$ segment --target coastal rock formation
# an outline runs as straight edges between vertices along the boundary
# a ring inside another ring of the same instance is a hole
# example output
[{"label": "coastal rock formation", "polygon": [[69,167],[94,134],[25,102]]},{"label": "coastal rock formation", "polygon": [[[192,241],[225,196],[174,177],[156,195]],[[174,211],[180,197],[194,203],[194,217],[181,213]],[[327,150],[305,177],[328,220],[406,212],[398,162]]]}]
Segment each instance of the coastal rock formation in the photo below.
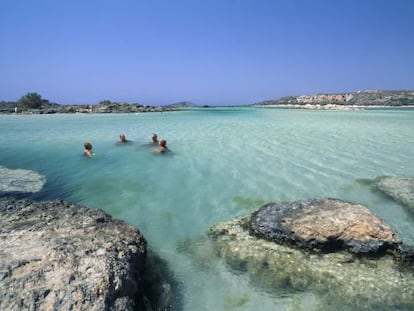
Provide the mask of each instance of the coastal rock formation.
[{"label": "coastal rock formation", "polygon": [[146,240],[138,230],[122,221],[115,220],[102,211],[68,203],[59,200],[40,202],[2,198],[0,202],[0,239],[1,243],[0,256],[0,310],[149,310],[150,303],[146,297],[143,282],[144,265],[146,258]]},{"label": "coastal rock formation", "polygon": [[407,178],[397,177],[385,176],[376,178],[373,182],[375,188],[381,191],[389,196],[395,200],[413,209],[414,212],[414,178]]},{"label": "coastal rock formation", "polygon": [[0,165],[0,177],[1,175],[0,184],[0,192],[36,192],[40,191],[46,182],[46,178],[36,172],[28,170],[20,169],[9,169]]},{"label": "coastal rock formation", "polygon": [[264,206],[252,215],[250,224],[252,232],[256,235],[280,243],[288,243],[311,249],[317,248],[321,249],[336,250],[344,248],[356,253],[376,252],[380,249],[394,249],[401,242],[396,233],[392,231],[390,227],[366,208],[358,204],[352,204],[338,199],[324,199],[320,200],[311,200],[286,203],[271,203]]},{"label": "coastal rock formation", "polygon": [[132,113],[153,112],[176,111],[178,108],[166,106],[151,106],[135,103],[113,102],[105,100],[96,105],[62,105],[44,100],[40,107],[36,108],[29,108],[17,102],[8,102],[0,101],[0,114],[34,114],[79,113]]},{"label": "coastal rock formation", "polygon": [[[368,310],[410,309],[414,308],[414,272],[412,266],[401,265],[394,254],[400,246],[399,240],[386,224],[366,211],[364,207],[337,200],[326,199],[278,204],[268,204],[251,215],[215,225],[209,229],[209,236],[213,242],[216,253],[232,268],[247,273],[252,283],[263,289],[272,291],[276,288],[291,291],[310,291],[324,298],[326,302],[335,305],[342,305],[350,308],[363,306]],[[366,251],[370,249],[369,256],[354,251]],[[328,251],[323,251],[326,242],[330,246]],[[359,239],[357,244],[351,241],[355,239]],[[316,246],[322,248],[314,252]],[[331,239],[339,241],[332,244]],[[349,212],[349,220],[345,220]],[[375,223],[370,224],[368,218]],[[388,251],[384,251],[386,247],[390,247]]]},{"label": "coastal rock formation", "polygon": [[319,105],[319,109],[325,108],[328,109],[341,109],[341,106],[352,108],[367,106],[410,106],[414,105],[414,91],[398,91],[376,90],[369,90],[356,92],[333,94],[322,94],[293,96],[286,96],[278,99],[265,101],[254,104],[257,105],[274,105],[287,106],[293,108],[306,108],[310,109],[315,108]]}]

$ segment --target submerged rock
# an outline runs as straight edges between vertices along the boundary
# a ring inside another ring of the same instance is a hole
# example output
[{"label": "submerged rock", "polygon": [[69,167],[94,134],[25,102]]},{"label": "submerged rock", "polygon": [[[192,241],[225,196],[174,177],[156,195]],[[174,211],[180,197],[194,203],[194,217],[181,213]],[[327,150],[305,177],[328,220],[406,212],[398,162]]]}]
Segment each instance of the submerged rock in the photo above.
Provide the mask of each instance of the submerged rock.
[{"label": "submerged rock", "polygon": [[46,182],[46,178],[36,172],[28,170],[20,169],[9,169],[0,165],[0,177],[1,175],[0,184],[0,192],[36,192],[40,191]]},{"label": "submerged rock", "polygon": [[121,221],[113,219],[102,211],[68,203],[59,200],[40,202],[2,198],[0,202],[0,239],[1,243],[0,256],[0,310],[142,310],[151,309],[149,300],[145,297],[145,289],[142,281],[147,250],[147,242],[137,229]]},{"label": "submerged rock", "polygon": [[381,191],[395,200],[413,209],[414,209],[414,178],[409,178],[395,177],[386,176],[382,177],[375,178],[373,182],[376,189]]},{"label": "submerged rock", "polygon": [[[414,275],[412,266],[403,266],[395,259],[394,251],[383,252],[385,245],[392,246],[395,242],[396,251],[401,244],[389,227],[363,207],[338,200],[327,199],[267,205],[251,215],[215,225],[209,229],[209,235],[213,242],[218,256],[222,257],[234,269],[245,271],[256,286],[272,291],[276,290],[308,291],[323,297],[331,306],[338,305],[347,306],[350,310],[356,306],[369,310],[388,310],[393,308],[414,309]],[[314,253],[314,247],[323,247],[325,242],[329,243],[333,237],[341,242],[335,243],[335,252],[332,247],[326,252],[319,250]],[[353,241],[357,237],[363,251],[370,250],[369,256],[355,253]],[[368,220],[375,222],[373,227]],[[368,241],[380,241],[375,244]],[[349,220],[345,221],[347,215],[349,215]],[[355,209],[361,211],[356,214]],[[374,250],[381,250],[375,254]]]},{"label": "submerged rock", "polygon": [[364,206],[347,202],[341,200],[329,199],[300,201],[288,203],[271,203],[264,206],[251,215],[250,227],[253,233],[263,238],[281,243],[286,242],[308,248],[317,248],[325,250],[338,250],[346,248],[355,253],[377,252],[379,250],[394,249],[401,241],[395,232],[383,221],[372,213]]}]

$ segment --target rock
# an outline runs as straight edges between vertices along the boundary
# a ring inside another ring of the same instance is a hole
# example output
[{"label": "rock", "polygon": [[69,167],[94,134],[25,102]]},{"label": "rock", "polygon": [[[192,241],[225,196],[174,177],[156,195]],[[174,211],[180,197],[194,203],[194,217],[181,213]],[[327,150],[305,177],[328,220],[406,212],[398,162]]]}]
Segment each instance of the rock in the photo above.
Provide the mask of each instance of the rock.
[{"label": "rock", "polygon": [[0,202],[0,310],[150,310],[151,302],[146,298],[142,278],[145,267],[147,242],[137,229],[121,221],[113,219],[102,211],[68,203],[59,200],[41,202],[3,198]]},{"label": "rock", "polygon": [[414,263],[414,247],[409,245],[402,244],[399,248],[399,258],[403,264],[409,264],[413,265]]},{"label": "rock", "polygon": [[414,275],[412,265],[404,268],[398,264],[393,255],[387,253],[381,256],[362,256],[344,250],[336,252],[314,252],[284,243],[280,244],[270,240],[264,239],[252,233],[250,226],[251,216],[246,216],[212,226],[209,230],[209,235],[214,245],[217,255],[225,260],[228,265],[238,273],[243,272],[248,275],[252,284],[274,295],[275,291],[294,293],[307,292],[317,296],[322,302],[326,309],[334,309],[337,305],[343,310],[359,309],[374,310],[414,310]]},{"label": "rock", "polygon": [[46,182],[46,178],[36,172],[28,170],[20,169],[9,169],[0,165],[0,177],[1,175],[0,184],[0,192],[36,192],[40,191]]},{"label": "rock", "polygon": [[300,201],[289,203],[269,203],[251,215],[250,228],[254,234],[263,238],[280,243],[288,243],[310,249],[333,250],[340,250],[345,248],[355,253],[373,253],[390,249],[395,249],[401,242],[396,233],[383,221],[372,213],[365,207],[340,200],[329,199]]},{"label": "rock", "polygon": [[413,209],[414,209],[414,178],[410,178],[394,177],[386,176],[382,177],[375,178],[373,182],[375,188],[381,191],[395,200]]}]

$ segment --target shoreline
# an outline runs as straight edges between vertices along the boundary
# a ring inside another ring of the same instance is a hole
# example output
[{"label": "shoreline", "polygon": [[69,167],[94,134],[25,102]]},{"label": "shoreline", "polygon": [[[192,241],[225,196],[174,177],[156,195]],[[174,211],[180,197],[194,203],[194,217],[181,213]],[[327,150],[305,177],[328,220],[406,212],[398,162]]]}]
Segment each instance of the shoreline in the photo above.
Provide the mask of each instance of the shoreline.
[{"label": "shoreline", "polygon": [[318,104],[307,104],[303,105],[295,104],[281,104],[279,105],[255,105],[255,107],[262,108],[272,108],[293,109],[316,110],[330,110],[353,111],[363,110],[378,109],[414,109],[414,105],[404,105],[400,106],[384,105],[346,105],[328,104],[324,105]]},{"label": "shoreline", "polygon": [[72,114],[70,115],[77,114],[89,115],[108,114],[129,114],[154,113],[159,113],[179,111],[179,109],[175,108],[160,108],[156,109],[146,109],[134,111],[125,111],[121,110],[117,111],[90,111],[79,109],[81,110],[73,111],[64,110],[60,111],[45,109],[47,110],[39,109],[34,110],[12,111],[0,111],[0,115],[36,115],[67,114]]},{"label": "shoreline", "polygon": [[[271,104],[267,105],[256,105],[234,106],[229,107],[236,108],[238,107],[264,108],[296,109],[299,110],[323,110],[346,111],[355,111],[379,109],[414,109],[414,105],[402,105],[398,106],[390,105],[349,105],[327,104],[306,104],[302,105],[298,104]],[[185,110],[190,110],[193,108],[200,108],[196,106],[190,108],[162,107],[156,107],[148,109],[142,109],[134,111],[116,110],[112,110],[108,111],[80,109],[76,111],[53,109],[39,109],[25,110],[16,112],[12,111],[0,111],[0,115],[30,115],[53,114],[123,114],[121,113],[130,114],[136,114],[152,112],[158,113],[171,112]],[[203,109],[228,107],[230,106],[209,106],[211,107],[202,107]]]}]

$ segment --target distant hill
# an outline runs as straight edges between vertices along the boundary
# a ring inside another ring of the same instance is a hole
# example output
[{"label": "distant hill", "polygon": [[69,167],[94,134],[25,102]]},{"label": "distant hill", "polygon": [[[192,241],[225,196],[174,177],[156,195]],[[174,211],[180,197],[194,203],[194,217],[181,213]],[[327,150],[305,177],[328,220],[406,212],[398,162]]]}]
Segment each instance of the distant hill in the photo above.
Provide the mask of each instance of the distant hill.
[{"label": "distant hill", "polygon": [[381,90],[366,90],[357,92],[330,94],[322,94],[293,96],[288,96],[273,100],[268,100],[256,103],[253,105],[299,105],[297,106],[306,105],[344,105],[351,106],[349,105],[362,106],[403,106],[414,105],[414,90],[403,90],[399,91]]},{"label": "distant hill", "polygon": [[191,102],[183,101],[184,102],[180,102],[172,104],[171,104],[164,107],[179,108],[189,108],[197,106]]}]

